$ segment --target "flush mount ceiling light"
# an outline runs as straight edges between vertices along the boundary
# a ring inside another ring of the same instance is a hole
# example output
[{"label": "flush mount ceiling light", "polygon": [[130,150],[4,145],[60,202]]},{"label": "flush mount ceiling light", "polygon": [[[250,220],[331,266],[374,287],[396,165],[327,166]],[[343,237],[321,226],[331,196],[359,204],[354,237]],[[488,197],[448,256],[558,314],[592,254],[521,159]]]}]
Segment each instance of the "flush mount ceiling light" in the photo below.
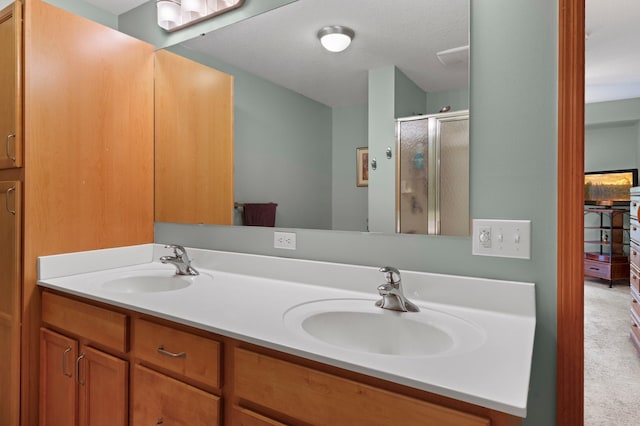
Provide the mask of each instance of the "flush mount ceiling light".
[{"label": "flush mount ceiling light", "polygon": [[344,50],[348,47],[355,36],[355,32],[350,28],[338,25],[333,25],[324,27],[318,31],[317,36],[325,49],[331,52],[340,52]]},{"label": "flush mount ceiling light", "polygon": [[205,20],[240,7],[246,0],[157,0],[157,22],[160,27],[167,31],[172,32]]}]

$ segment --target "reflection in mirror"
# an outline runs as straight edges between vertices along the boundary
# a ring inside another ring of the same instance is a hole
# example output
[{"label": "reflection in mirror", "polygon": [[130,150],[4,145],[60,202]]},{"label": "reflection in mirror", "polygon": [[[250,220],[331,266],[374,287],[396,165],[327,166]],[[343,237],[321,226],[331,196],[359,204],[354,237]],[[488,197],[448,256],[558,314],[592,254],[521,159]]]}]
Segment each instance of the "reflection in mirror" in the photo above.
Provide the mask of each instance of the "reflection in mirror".
[{"label": "reflection in mirror", "polygon": [[[225,27],[171,48],[175,52],[232,75],[234,80],[234,172],[235,224],[241,224],[241,206],[246,203],[277,203],[275,227],[394,232],[395,220],[385,229],[370,227],[380,210],[371,200],[380,199],[394,211],[397,195],[384,188],[396,188],[396,151],[390,161],[384,156],[387,147],[395,148],[395,118],[436,113],[446,106],[452,111],[468,110],[468,90],[469,0],[400,0],[392,2],[379,0],[299,0],[280,8]],[[317,38],[318,29],[328,25],[345,25],[356,32],[352,44],[343,52],[331,53],[323,49]],[[369,169],[369,186],[357,186],[356,151],[358,147],[369,147],[369,161],[376,157],[379,166],[376,171]],[[391,111],[380,119],[380,110]],[[380,124],[391,131],[379,132]],[[391,135],[381,140],[382,133]]]}]

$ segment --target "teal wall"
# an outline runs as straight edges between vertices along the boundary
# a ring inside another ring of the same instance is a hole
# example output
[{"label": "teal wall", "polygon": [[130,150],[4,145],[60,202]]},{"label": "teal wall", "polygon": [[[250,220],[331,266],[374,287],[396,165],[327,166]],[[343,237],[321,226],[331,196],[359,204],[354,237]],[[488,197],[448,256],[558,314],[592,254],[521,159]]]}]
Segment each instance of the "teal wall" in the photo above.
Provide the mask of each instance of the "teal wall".
[{"label": "teal wall", "polygon": [[[277,202],[276,226],[283,226],[316,229],[331,229],[332,209],[332,113],[331,108],[208,56],[179,46],[166,49],[234,76],[234,188],[235,200],[239,202]],[[236,213],[236,223],[240,224],[240,217]]]},{"label": "teal wall", "polygon": [[426,114],[434,114],[439,112],[444,106],[450,106],[452,111],[469,110],[469,89],[453,89],[453,90],[434,92],[430,92],[426,94]]},{"label": "teal wall", "polygon": [[426,113],[426,106],[427,94],[400,70],[396,68],[394,77],[395,109],[394,114],[395,118],[405,117],[424,114]]},{"label": "teal wall", "polygon": [[396,67],[391,65],[369,71],[368,86],[368,116],[369,156],[370,164],[374,159],[378,165],[375,170],[370,166],[369,173],[368,209],[369,223],[369,230],[373,232],[393,233],[395,229],[395,178],[395,158],[386,159],[386,151],[389,146],[393,149],[395,137],[394,121],[395,117],[395,89]]},{"label": "teal wall", "polygon": [[638,168],[640,164],[640,98],[594,103],[585,105],[585,171],[593,171]]},{"label": "teal wall", "polygon": [[118,17],[108,12],[102,10],[88,3],[77,0],[46,0],[46,2],[58,7],[69,11],[78,15],[80,15],[106,26],[116,29],[118,28]]},{"label": "teal wall", "polygon": [[[492,0],[471,3],[471,83],[469,107],[473,113],[470,124],[471,144],[471,213],[474,218],[528,219],[532,221],[532,258],[528,260],[471,256],[471,238],[326,231],[297,229],[298,249],[292,252],[273,249],[273,230],[265,228],[231,227],[156,223],[156,241],[160,243],[174,242],[188,246],[260,254],[376,266],[390,264],[401,269],[534,282],[536,286],[537,324],[526,426],[546,426],[555,424],[556,322],[557,156],[557,86],[558,0]],[[151,19],[120,19],[121,28],[151,25]]]},{"label": "teal wall", "polygon": [[350,107],[340,107],[332,109],[332,127],[333,131],[332,142],[333,150],[332,155],[333,159],[332,176],[333,181],[332,188],[332,230],[363,231],[367,230],[368,187],[356,187],[356,147],[366,147],[368,143],[367,121],[367,104]]}]

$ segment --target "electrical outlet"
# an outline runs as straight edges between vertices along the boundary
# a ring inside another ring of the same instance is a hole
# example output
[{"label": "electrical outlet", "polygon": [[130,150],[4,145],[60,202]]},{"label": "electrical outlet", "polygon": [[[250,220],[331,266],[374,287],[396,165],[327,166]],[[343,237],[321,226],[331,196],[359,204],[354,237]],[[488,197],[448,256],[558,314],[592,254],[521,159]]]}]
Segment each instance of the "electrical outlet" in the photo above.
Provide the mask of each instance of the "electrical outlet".
[{"label": "electrical outlet", "polygon": [[297,249],[296,248],[296,233],[284,232],[274,232],[274,248],[293,250]]}]

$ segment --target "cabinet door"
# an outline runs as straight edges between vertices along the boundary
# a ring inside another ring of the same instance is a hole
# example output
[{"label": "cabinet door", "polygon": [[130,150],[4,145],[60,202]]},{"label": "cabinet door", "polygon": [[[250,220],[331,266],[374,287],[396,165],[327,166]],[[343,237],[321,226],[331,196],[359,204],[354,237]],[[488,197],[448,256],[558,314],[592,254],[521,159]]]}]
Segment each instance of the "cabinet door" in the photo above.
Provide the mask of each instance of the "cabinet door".
[{"label": "cabinet door", "polygon": [[127,424],[128,404],[128,362],[83,345],[78,360],[79,408],[80,426],[118,426]]},{"label": "cabinet door", "polygon": [[232,76],[163,50],[156,51],[155,81],[155,222],[163,222],[232,225],[233,220],[233,81]]},{"label": "cabinet door", "polygon": [[77,424],[77,406],[76,363],[78,355],[78,345],[75,340],[61,335],[50,330],[42,328],[40,332],[40,426],[67,426]]},{"label": "cabinet door", "polygon": [[21,286],[20,267],[20,249],[21,193],[20,182],[0,182],[0,346],[3,352],[0,364],[0,425],[18,425],[20,363],[20,290]]},{"label": "cabinet door", "polygon": [[19,0],[0,11],[0,61],[0,169],[20,167],[22,163],[22,132],[21,81],[20,65],[21,61],[22,5]]}]

